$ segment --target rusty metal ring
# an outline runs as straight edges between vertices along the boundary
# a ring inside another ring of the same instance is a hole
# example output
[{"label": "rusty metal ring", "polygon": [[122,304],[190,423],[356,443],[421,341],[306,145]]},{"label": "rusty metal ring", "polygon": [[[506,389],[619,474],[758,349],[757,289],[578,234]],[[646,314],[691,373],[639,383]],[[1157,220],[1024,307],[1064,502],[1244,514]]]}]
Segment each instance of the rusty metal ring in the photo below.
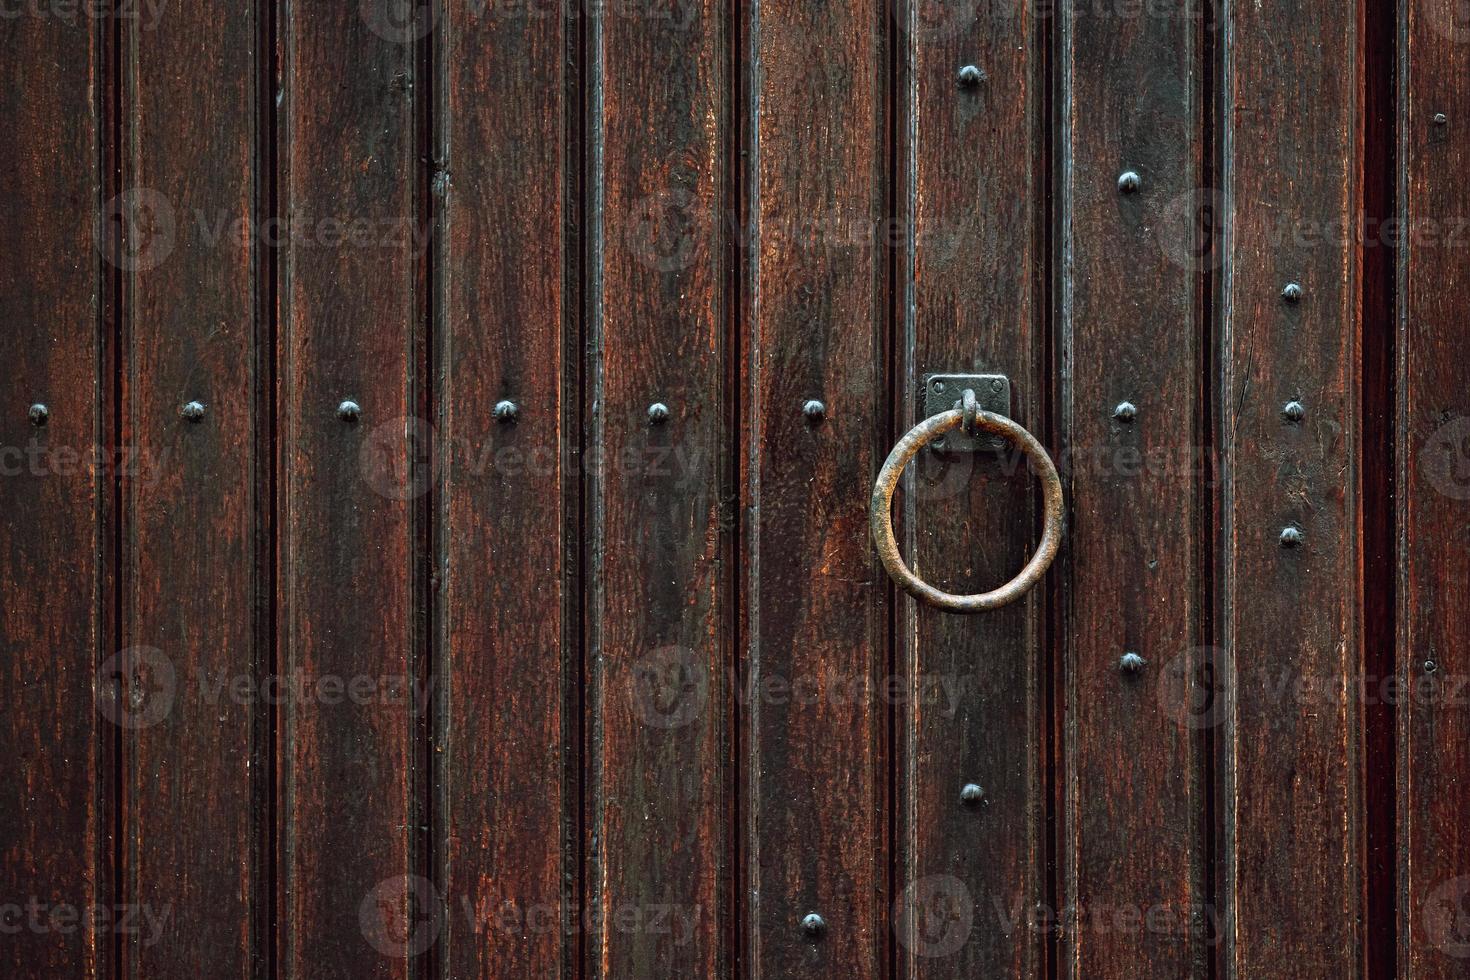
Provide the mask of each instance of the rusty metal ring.
[{"label": "rusty metal ring", "polygon": [[1019,599],[1039,581],[1058,552],[1061,538],[1063,494],[1059,475],[1046,449],[1024,428],[1010,418],[979,410],[973,419],[977,430],[1010,440],[1022,449],[1042,481],[1044,504],[1043,534],[1036,552],[1017,576],[994,591],[972,595],[956,595],[937,589],[916,576],[905,564],[896,543],[891,516],[892,497],[904,468],[926,444],[967,423],[963,408],[934,415],[917,425],[894,447],[880,471],[873,490],[870,507],[870,530],[878,554],[889,575],[911,595],[936,607],[955,612],[972,613],[995,609]]}]

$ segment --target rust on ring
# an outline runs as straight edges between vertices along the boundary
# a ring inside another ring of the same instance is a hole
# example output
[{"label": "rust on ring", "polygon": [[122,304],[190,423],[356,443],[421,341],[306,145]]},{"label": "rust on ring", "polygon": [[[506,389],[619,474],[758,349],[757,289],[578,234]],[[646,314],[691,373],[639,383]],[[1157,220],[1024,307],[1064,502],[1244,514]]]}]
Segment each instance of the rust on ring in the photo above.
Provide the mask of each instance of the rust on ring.
[{"label": "rust on ring", "polygon": [[[889,575],[911,595],[934,606],[954,612],[973,613],[996,609],[1020,598],[1040,580],[1058,552],[1062,531],[1062,487],[1056,468],[1044,447],[1023,427],[1009,418],[980,410],[967,419],[967,412],[959,408],[929,417],[910,431],[893,449],[880,471],[873,491],[870,508],[870,531],[880,558]],[[1043,534],[1036,552],[1017,576],[994,591],[972,595],[955,595],[936,588],[923,581],[908,568],[900,554],[893,530],[891,512],[892,498],[903,470],[924,445],[963,425],[972,425],[977,431],[1007,438],[1023,450],[1042,482],[1044,502]]]}]

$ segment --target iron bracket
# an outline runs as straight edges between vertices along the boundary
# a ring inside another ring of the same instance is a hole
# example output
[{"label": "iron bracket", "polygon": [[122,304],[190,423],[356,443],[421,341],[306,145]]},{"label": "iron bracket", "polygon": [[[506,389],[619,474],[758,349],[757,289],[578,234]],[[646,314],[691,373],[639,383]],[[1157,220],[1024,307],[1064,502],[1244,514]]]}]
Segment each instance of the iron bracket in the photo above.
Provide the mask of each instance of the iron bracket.
[{"label": "iron bracket", "polygon": [[[936,374],[925,375],[922,380],[922,400],[923,418],[931,417],[956,408],[966,387],[973,390],[979,407],[984,411],[1009,418],[1011,413],[1011,386],[1007,376],[999,374]],[[930,446],[934,452],[957,453],[980,451],[999,452],[1005,448],[1004,441],[998,437],[985,435],[977,439],[961,428],[948,433]]]}]

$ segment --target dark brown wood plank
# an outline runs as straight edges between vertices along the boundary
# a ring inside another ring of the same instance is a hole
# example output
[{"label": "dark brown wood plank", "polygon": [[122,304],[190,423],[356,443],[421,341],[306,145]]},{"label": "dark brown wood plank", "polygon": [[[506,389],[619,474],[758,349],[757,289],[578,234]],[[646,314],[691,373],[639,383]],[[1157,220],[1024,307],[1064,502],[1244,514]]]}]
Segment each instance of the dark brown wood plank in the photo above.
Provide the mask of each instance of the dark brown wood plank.
[{"label": "dark brown wood plank", "polygon": [[1470,575],[1462,536],[1470,494],[1466,457],[1470,447],[1470,385],[1465,314],[1470,275],[1464,258],[1470,239],[1470,190],[1464,178],[1470,159],[1466,130],[1470,115],[1470,25],[1455,16],[1452,4],[1402,4],[1400,127],[1402,220],[1396,239],[1400,279],[1397,437],[1400,487],[1398,558],[1398,734],[1399,976],[1412,980],[1463,977],[1470,969],[1470,937],[1465,930],[1465,910],[1470,902],[1470,826],[1465,817],[1466,788],[1470,783],[1470,718],[1466,712],[1467,675],[1466,638],[1470,636]]},{"label": "dark brown wood plank", "polygon": [[[985,6],[911,4],[902,6],[901,188],[898,199],[904,245],[900,268],[904,316],[895,439],[924,415],[917,385],[925,373],[977,371],[1007,374],[1013,385],[1012,416],[1044,440],[1046,287],[1044,188],[1046,23],[1029,4]],[[898,668],[907,678],[906,703],[898,705],[899,831],[895,910],[899,970],[912,977],[1035,977],[1044,971],[1044,931],[1029,926],[1038,906],[1044,906],[1045,698],[1039,637],[1046,583],[1021,602],[983,615],[957,616],[900,599]],[[1036,487],[1024,468],[972,453],[946,459],[924,452],[901,502],[911,565],[926,581],[954,593],[994,589],[1018,573],[1035,543]],[[960,795],[968,783],[981,787],[982,800],[966,806]],[[982,74],[973,84],[961,83],[959,72],[971,64]]]},{"label": "dark brown wood plank", "polygon": [[[416,509],[430,484],[432,435],[414,396],[415,325],[421,314],[415,105],[417,21],[388,18],[397,6],[289,4],[283,25],[282,186],[283,233],[281,334],[279,660],[285,678],[303,677],[309,695],[287,697],[280,707],[280,970],[284,977],[405,977],[443,924],[433,886],[410,861],[421,831],[414,793],[416,632],[413,558],[416,552]],[[360,419],[344,421],[337,408],[346,399],[360,405]],[[339,686],[359,685],[354,696],[338,695]]]},{"label": "dark brown wood plank", "polygon": [[[570,968],[575,944],[577,855],[564,823],[577,827],[576,720],[564,707],[577,694],[580,648],[577,583],[578,387],[580,351],[576,344],[577,289],[576,242],[566,231],[575,212],[576,172],[568,166],[567,114],[568,32],[576,26],[547,10],[530,17],[486,14],[482,3],[449,3],[440,21],[445,177],[443,185],[442,339],[435,352],[443,381],[438,418],[444,517],[438,528],[444,563],[441,661],[448,730],[443,756],[447,976],[557,977]],[[512,402],[515,420],[496,418],[495,405]]]},{"label": "dark brown wood plank", "polygon": [[[99,52],[103,30],[96,21],[24,15],[0,19],[0,55],[5,83],[0,89],[0,199],[5,215],[0,232],[0,357],[5,366],[0,387],[0,554],[0,685],[7,697],[0,735],[0,892],[20,913],[6,912],[6,934],[0,942],[0,973],[16,978],[109,977],[113,933],[76,926],[97,904],[112,909],[104,771],[119,720],[118,667],[105,616],[111,543],[103,522],[112,479],[104,399],[110,397],[110,348],[100,329],[106,279],[98,233],[102,193]],[[31,405],[46,405],[50,417],[38,428],[29,418]]]},{"label": "dark brown wood plank", "polygon": [[[1353,229],[1360,198],[1360,17],[1354,6],[1295,1],[1267,6],[1231,2],[1225,17],[1223,188],[1228,209],[1222,303],[1221,451],[1223,472],[1222,643],[1215,667],[1223,698],[1222,759],[1222,967],[1224,976],[1354,977],[1362,974],[1363,837],[1359,778],[1361,699],[1301,696],[1296,691],[1330,690],[1361,672],[1358,474],[1360,442],[1358,376],[1361,341],[1359,254]],[[1299,421],[1284,411],[1293,400],[1304,407]],[[1297,302],[1283,296],[1293,282],[1302,288]]]},{"label": "dark brown wood plank", "polygon": [[[588,366],[588,596],[587,784],[585,914],[587,973],[596,977],[726,975],[731,954],[725,933],[732,873],[729,855],[731,784],[728,666],[731,662],[729,591],[732,475],[725,228],[730,87],[726,7],[705,1],[665,11],[609,5],[591,20],[588,210],[593,231]],[[663,422],[649,418],[654,403],[669,409]]]},{"label": "dark brown wood plank", "polygon": [[[741,675],[743,796],[741,828],[747,902],[742,960],[756,977],[876,977],[886,973],[889,939],[887,734],[889,655],[886,581],[869,542],[866,513],[874,474],[887,450],[888,395],[884,382],[888,348],[887,93],[889,82],[882,3],[815,6],[802,0],[778,0],[750,6],[745,63],[761,67],[752,77],[749,168],[750,205],[743,346],[745,440],[743,568],[744,669]],[[820,915],[826,930],[815,936],[801,925],[808,914]],[[822,403],[822,412],[804,410],[811,399]]]},{"label": "dark brown wood plank", "polygon": [[1059,410],[1071,519],[1065,557],[1063,807],[1060,907],[1081,912],[1061,924],[1059,957],[1070,977],[1205,976],[1208,911],[1205,890],[1205,719],[1194,713],[1193,668],[1201,658],[1200,483],[1211,477],[1199,464],[1206,363],[1201,354],[1208,327],[1198,310],[1200,280],[1215,257],[1202,237],[1214,198],[1202,189],[1201,20],[1179,15],[1101,16],[1093,5],[1076,5],[1060,21],[1062,128],[1060,179],[1063,270],[1059,351],[1064,370]]},{"label": "dark brown wood plank", "polygon": [[[269,775],[256,722],[267,715],[260,678],[265,638],[255,636],[257,600],[262,594],[257,548],[266,462],[258,458],[257,339],[269,325],[256,300],[262,254],[257,216],[258,24],[250,6],[197,3],[147,25],[125,19],[125,180],[155,226],[126,249],[126,441],[158,464],[125,482],[124,627],[128,647],[148,652],[173,680],[159,683],[160,708],[125,728],[124,902],[170,911],[161,935],[123,936],[124,971],[150,977],[251,976],[264,950],[254,947],[270,909],[256,907],[266,870],[259,866],[265,813],[255,810],[256,783]],[[191,422],[181,410],[191,401],[203,406],[203,416]]]}]

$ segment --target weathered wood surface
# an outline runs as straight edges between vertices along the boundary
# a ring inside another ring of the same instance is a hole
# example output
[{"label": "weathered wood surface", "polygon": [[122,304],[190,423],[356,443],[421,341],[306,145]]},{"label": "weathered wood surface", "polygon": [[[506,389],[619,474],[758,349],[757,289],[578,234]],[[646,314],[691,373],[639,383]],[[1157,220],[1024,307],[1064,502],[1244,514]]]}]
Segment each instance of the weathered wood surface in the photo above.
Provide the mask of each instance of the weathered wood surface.
[{"label": "weathered wood surface", "polygon": [[1060,241],[1058,444],[1064,447],[1071,520],[1060,586],[1066,598],[1059,644],[1060,754],[1061,908],[1078,911],[1059,924],[1060,958],[1067,976],[1205,977],[1212,916],[1204,877],[1210,859],[1204,832],[1209,714],[1199,711],[1193,685],[1209,653],[1202,631],[1209,606],[1205,582],[1209,514],[1208,423],[1210,325],[1200,300],[1219,255],[1203,235],[1216,204],[1204,181],[1203,30],[1197,18],[1174,16],[1107,17],[1099,8],[1078,4],[1061,22]]},{"label": "weathered wood surface", "polygon": [[[744,863],[743,964],[751,977],[879,976],[888,960],[888,679],[891,675],[887,583],[868,542],[867,507],[873,473],[886,446],[889,412],[886,365],[891,317],[888,286],[887,175],[888,90],[882,4],[815,5],[799,0],[777,0],[748,7],[743,64],[761,67],[750,76],[745,122],[748,209],[742,212],[744,331],[741,337],[743,669],[740,673],[742,806],[739,847]],[[809,915],[821,917],[821,931],[802,926]]]},{"label": "weathered wood surface", "polygon": [[[1223,700],[1219,821],[1223,859],[1218,887],[1222,918],[1222,976],[1354,977],[1363,974],[1364,835],[1360,776],[1362,701],[1342,685],[1359,673],[1362,651],[1360,624],[1360,435],[1360,251],[1354,240],[1360,185],[1360,16],[1354,6],[1295,1],[1268,7],[1234,1],[1224,7],[1222,181],[1226,217],[1220,306],[1222,382],[1218,415],[1221,462],[1221,618],[1214,670]],[[1313,111],[1283,114],[1282,106],[1305,104]],[[1293,401],[1304,408],[1299,418],[1285,407]],[[1286,38],[1309,38],[1310,44],[1283,43]]]}]

